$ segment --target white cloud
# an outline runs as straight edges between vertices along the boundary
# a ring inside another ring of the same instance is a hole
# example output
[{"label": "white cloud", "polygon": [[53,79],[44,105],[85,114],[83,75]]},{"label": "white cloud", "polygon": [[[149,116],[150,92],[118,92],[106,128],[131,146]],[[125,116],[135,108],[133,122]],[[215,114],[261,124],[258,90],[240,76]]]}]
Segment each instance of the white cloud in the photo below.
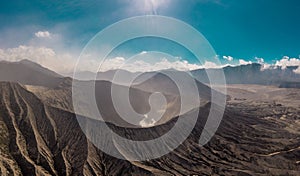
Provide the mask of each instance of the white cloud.
[{"label": "white cloud", "polygon": [[216,63],[208,61],[205,61],[203,65],[200,67],[203,68],[207,69],[212,68],[222,68],[229,65],[230,64],[222,65],[217,65]]},{"label": "white cloud", "polygon": [[285,69],[289,66],[297,66],[297,69],[293,70],[294,73],[299,74],[300,74],[300,59],[295,58],[291,58],[287,56],[284,56],[281,60],[277,61],[276,60],[275,67],[275,68],[280,67],[281,69]]},{"label": "white cloud", "polygon": [[282,68],[282,69],[286,69],[286,67],[291,66],[300,66],[300,59],[294,58],[289,58],[288,56],[284,56],[281,60],[277,61],[276,60],[275,66],[277,66],[278,68],[278,66]]},{"label": "white cloud", "polygon": [[239,64],[241,65],[245,65],[252,64],[252,62],[250,61],[246,61],[242,59],[239,59]]},{"label": "white cloud", "polygon": [[116,57],[111,59],[105,60],[101,66],[100,71],[105,71],[113,69],[121,69],[133,72],[138,72],[155,71],[169,69],[173,69],[181,71],[189,71],[197,69],[201,69],[206,68],[204,69],[213,68],[221,68],[229,65],[230,64],[222,65],[218,65],[214,62],[206,61],[201,65],[190,63],[186,60],[182,60],[171,61],[164,58],[161,59],[154,63],[151,63],[144,60],[137,60],[130,62],[124,58],[122,57]]},{"label": "white cloud", "polygon": [[226,59],[228,61],[233,61],[233,57],[231,56],[223,56],[223,59]]},{"label": "white cloud", "polygon": [[271,69],[277,69],[277,68],[285,70],[288,66],[294,66],[298,68],[292,71],[295,73],[300,74],[300,59],[295,58],[291,58],[287,56],[285,56],[281,59],[276,61],[275,64],[269,64],[264,62],[263,58],[257,58],[255,59],[259,62],[258,63],[262,64],[262,70]]},{"label": "white cloud", "polygon": [[39,31],[35,33],[35,36],[39,38],[51,38],[51,36],[50,32],[46,31]]}]

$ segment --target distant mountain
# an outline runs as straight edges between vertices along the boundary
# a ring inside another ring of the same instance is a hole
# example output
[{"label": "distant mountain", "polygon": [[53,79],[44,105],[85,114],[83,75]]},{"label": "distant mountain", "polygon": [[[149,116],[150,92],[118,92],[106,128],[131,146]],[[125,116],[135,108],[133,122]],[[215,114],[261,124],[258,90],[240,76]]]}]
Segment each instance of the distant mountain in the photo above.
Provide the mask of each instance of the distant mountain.
[{"label": "distant mountain", "polygon": [[[118,84],[133,87],[144,91],[151,92],[162,92],[166,94],[173,95],[180,95],[177,84],[168,76],[175,77],[179,80],[178,84],[185,85],[185,89],[188,89],[187,92],[191,92],[192,87],[188,82],[192,80],[187,80],[187,78],[194,78],[189,73],[172,69],[158,71],[146,72],[140,73],[142,72],[130,72],[125,70],[119,69],[121,70],[109,70],[105,72],[98,72],[96,79],[98,81],[107,81],[115,83],[113,84]],[[194,80],[201,97],[206,100],[210,100],[210,96],[211,92],[210,87],[196,80]],[[80,72],[76,75],[76,79],[81,80],[94,80],[95,76],[95,73],[89,72]],[[116,74],[118,74],[119,78],[116,78]],[[82,76],[86,74],[86,77]],[[85,79],[79,79],[83,77]],[[127,81],[131,80],[132,82]]]},{"label": "distant mountain", "polygon": [[[215,78],[220,78],[223,70],[227,84],[251,84],[270,85],[274,85],[278,86],[286,82],[300,82],[300,74],[297,74],[293,71],[298,68],[294,66],[289,66],[284,69],[280,67],[273,68],[267,69],[262,69],[263,65],[256,63],[251,64],[235,66],[227,66],[223,68],[211,69],[200,69],[191,71],[192,75],[200,82],[205,83],[210,83],[207,74],[213,75]],[[115,75],[117,71],[122,77],[133,78],[138,77],[134,80],[133,84],[138,84],[158,73],[159,72],[147,72],[141,73],[139,72],[135,73],[119,69],[121,70],[111,70],[104,72],[98,72],[97,75],[96,80],[100,80],[113,81]],[[77,73],[76,78],[80,80],[95,80],[95,73],[90,72],[86,72],[81,72]],[[128,85],[128,81],[127,83],[126,80],[118,79],[119,80],[114,79],[115,83],[124,85]],[[170,72],[179,73],[181,72],[172,69],[159,71],[162,72]],[[214,82],[218,82],[218,79],[214,80]],[[67,74],[71,76],[73,74]]]},{"label": "distant mountain", "polygon": [[207,74],[208,73],[217,77],[224,71],[225,78],[228,84],[250,84],[273,85],[279,85],[283,82],[289,81],[292,82],[300,82],[300,75],[293,72],[297,67],[288,67],[285,69],[280,68],[280,67],[268,69],[262,69],[262,65],[256,63],[251,64],[236,66],[228,66],[223,68],[217,69],[201,69],[192,71],[192,74],[200,81],[205,83],[209,83],[208,79]]},{"label": "distant mountain", "polygon": [[[149,91],[150,92],[163,92],[169,94],[179,95],[180,94],[179,89],[180,84],[183,85],[187,92],[191,92],[192,88],[191,81],[197,86],[198,92],[202,98],[207,99],[205,100],[210,100],[211,88],[206,85],[198,81],[193,79],[193,77],[186,72],[177,71],[173,70],[163,70],[165,71],[157,72],[147,72],[142,74],[138,77],[136,79],[132,86],[140,89]],[[179,82],[175,82],[175,80],[171,80],[173,76]]]},{"label": "distant mountain", "polygon": [[23,60],[18,62],[14,62],[0,61],[0,81],[20,82],[21,84],[32,85],[51,87],[56,87],[63,80],[62,76],[38,64],[28,60]]},{"label": "distant mountain", "polygon": [[283,82],[278,86],[281,88],[300,88],[300,82]]},{"label": "distant mountain", "polygon": [[[74,76],[74,79],[83,80],[94,80],[95,75],[96,74],[90,71],[81,71],[77,73],[76,76],[75,78]],[[73,74],[75,73],[72,72],[64,74],[64,76],[71,77],[73,78],[74,75]]]},{"label": "distant mountain", "polygon": [[96,80],[100,80],[113,82],[118,84],[127,85],[128,85],[128,81],[127,83],[126,80],[117,80],[119,81],[113,80],[117,72],[124,77],[131,78],[135,78],[133,77],[141,73],[139,72],[130,72],[125,70],[119,69],[115,70],[110,70],[96,73],[88,71],[81,71],[77,72],[74,76],[74,73],[69,73],[65,75],[67,76],[74,77],[74,79],[81,80],[95,80],[96,77]]}]

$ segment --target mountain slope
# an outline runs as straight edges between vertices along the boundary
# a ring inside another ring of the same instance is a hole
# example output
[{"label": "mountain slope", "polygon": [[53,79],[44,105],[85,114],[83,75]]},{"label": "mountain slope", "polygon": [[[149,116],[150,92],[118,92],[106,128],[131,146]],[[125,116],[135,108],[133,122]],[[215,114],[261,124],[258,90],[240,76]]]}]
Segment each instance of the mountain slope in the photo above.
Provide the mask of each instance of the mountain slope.
[{"label": "mountain slope", "polygon": [[[179,95],[180,95],[179,85],[180,86],[184,86],[186,92],[192,93],[198,93],[201,99],[210,100],[211,90],[211,88],[204,84],[196,80],[191,80],[193,79],[189,74],[185,72],[173,71],[163,71],[161,72],[147,72],[142,74],[138,77],[134,83],[133,87],[151,92],[163,92],[168,94]],[[197,87],[195,91],[193,92],[193,88],[191,83],[194,83]],[[176,79],[181,81],[176,83],[172,78],[172,77],[176,77]],[[186,78],[191,78],[189,79]]]},{"label": "mountain slope", "polygon": [[[182,106],[181,105],[180,93],[176,84],[167,76],[161,73],[157,73],[153,72],[149,73],[143,73],[136,79],[134,84],[129,87],[112,83],[108,81],[100,80],[95,81],[95,93],[98,107],[101,111],[101,114],[105,120],[120,126],[130,127],[134,127],[122,119],[118,114],[113,104],[111,91],[112,85],[115,89],[115,96],[120,93],[120,98],[128,88],[130,102],[134,110],[141,114],[149,113],[150,109],[149,98],[153,93],[158,92],[162,93],[166,99],[166,107],[161,107],[161,111],[167,108],[161,119],[155,123],[156,125],[164,123],[176,116],[187,112],[194,108],[196,108],[205,104],[210,101],[211,97],[211,89],[207,86],[195,80],[195,88],[189,85],[191,80],[184,79],[186,78],[185,72],[180,72],[170,71],[169,74],[181,78],[179,84],[184,85],[185,92],[188,97],[189,102]],[[58,107],[68,111],[73,112],[73,106],[71,98],[72,96],[72,79],[64,79],[64,82],[58,87],[54,88],[50,88],[31,86],[27,86],[29,90],[33,92],[46,103],[52,106]],[[74,80],[73,84],[77,87],[82,87],[80,92],[77,96],[82,96],[84,101],[86,96],[85,92],[94,82],[90,81],[84,81]],[[199,92],[200,102],[194,98]],[[89,102],[82,102],[80,103],[88,105]],[[139,118],[141,121],[145,119],[144,116],[143,118]],[[85,114],[89,114],[89,112],[85,112]],[[180,112],[180,107],[183,110]],[[83,108],[84,110],[89,108]],[[217,93],[215,90],[212,90]]]},{"label": "mountain slope", "polygon": [[[45,104],[70,112],[74,112],[73,104],[72,99],[72,80],[66,78],[63,83],[59,87],[53,88],[42,87],[36,86],[26,86],[27,89],[37,95]],[[101,112],[102,117],[107,121],[115,124],[119,126],[128,127],[141,127],[130,124],[124,120],[120,116],[117,112],[112,101],[111,89],[113,85],[111,82],[105,81],[95,81],[95,94],[97,105]],[[133,109],[140,114],[144,114],[149,112],[150,110],[149,98],[152,93],[148,92],[135,88],[131,87],[129,91],[130,102]],[[156,123],[160,124],[178,115],[180,106],[180,100],[177,95],[165,94],[167,106],[166,105],[166,110],[162,117],[162,121]],[[87,81],[76,81],[76,85],[84,87],[93,84],[93,82]],[[122,92],[127,91],[128,88],[126,86],[118,85],[114,85],[115,90],[116,88],[116,92]],[[85,104],[89,104],[88,100],[83,98],[80,102],[84,105]],[[77,96],[85,96],[84,88],[82,89],[83,93]],[[141,122],[144,118],[139,118]],[[90,114],[87,111],[86,114]]]},{"label": "mountain slope", "polygon": [[[131,162],[114,158],[102,152],[86,139],[81,130],[74,114],[45,104],[32,93],[19,84],[3,82],[0,85],[0,121],[2,125],[2,133],[6,135],[7,142],[1,143],[2,148],[7,148],[5,153],[6,157],[1,157],[0,168],[2,176],[9,172],[21,173],[25,175],[153,175],[274,175],[296,175],[300,171],[298,163],[300,155],[299,130],[290,131],[279,117],[281,113],[286,111],[286,107],[265,105],[251,106],[240,103],[231,105],[227,108],[222,122],[216,134],[208,144],[202,147],[197,144],[210,107],[210,103],[201,108],[197,123],[190,136],[174,151],[157,159],[141,162]],[[144,139],[155,138],[169,130],[176,121],[176,117],[163,125],[142,129],[123,128],[108,123],[109,127],[122,136],[132,139]],[[300,111],[293,110],[291,115],[286,117],[289,121],[289,125],[293,125],[296,130],[300,125],[295,122],[299,119]],[[104,122],[97,121],[92,123],[100,127]],[[189,120],[189,113],[181,117]],[[274,118],[263,118],[272,114]],[[271,111],[275,109],[278,115]]]},{"label": "mountain slope", "polygon": [[[12,166],[7,166],[7,170],[14,170],[13,166],[20,168],[16,172],[21,172],[25,175],[83,175],[84,172],[95,172],[102,173],[101,168],[93,162],[106,162],[96,159],[101,157],[101,153],[87,141],[78,124],[75,115],[55,108],[45,106],[38,98],[31,93],[27,91],[18,84],[13,83],[1,83],[0,89],[1,95],[1,112],[0,116],[5,124],[9,138],[9,144],[6,146],[10,149],[8,154],[14,158]],[[88,155],[95,150],[99,156],[91,155],[96,158],[91,158],[87,161]],[[121,173],[124,171],[114,170],[110,173]],[[125,172],[132,171],[129,167]],[[93,171],[93,167],[96,167],[97,171]],[[123,165],[121,161],[120,168]],[[113,158],[110,162],[114,162]],[[3,170],[1,169],[2,175]]]},{"label": "mountain slope", "polygon": [[62,76],[48,69],[43,67],[40,65],[35,63],[28,60],[23,60],[19,62],[13,62],[1,61],[0,64],[0,81],[5,81],[18,82],[22,84],[34,85],[50,87],[55,87],[63,80]]}]

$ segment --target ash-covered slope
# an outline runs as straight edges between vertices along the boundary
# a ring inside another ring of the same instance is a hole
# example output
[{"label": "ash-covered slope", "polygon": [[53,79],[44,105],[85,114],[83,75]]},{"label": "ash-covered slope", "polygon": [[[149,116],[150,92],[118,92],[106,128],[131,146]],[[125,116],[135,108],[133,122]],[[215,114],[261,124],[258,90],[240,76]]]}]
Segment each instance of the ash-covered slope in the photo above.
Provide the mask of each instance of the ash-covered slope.
[{"label": "ash-covered slope", "polygon": [[[46,106],[33,94],[24,89],[21,85],[14,83],[1,83],[0,87],[1,97],[0,108],[0,116],[5,130],[4,131],[7,135],[6,143],[2,144],[7,150],[3,152],[5,156],[1,156],[1,176],[7,172],[25,175],[94,175],[95,173],[99,175],[112,175],[126,173],[132,173],[137,172],[137,175],[148,172],[141,169],[136,169],[128,163],[124,161],[119,161],[104,154],[98,150],[86,139],[79,126],[74,114],[52,107]],[[114,169],[115,164],[118,164]]]},{"label": "ash-covered slope", "polygon": [[14,62],[0,61],[0,81],[3,81],[18,82],[22,84],[35,85],[40,86],[53,87],[57,86],[62,80],[64,78],[60,75],[46,68],[45,68],[38,64],[28,60],[23,60],[18,62]]},{"label": "ash-covered slope", "polygon": [[[112,101],[112,95],[111,90],[112,86],[114,86],[114,90],[118,93],[119,92],[129,91],[129,97],[131,105],[135,111],[141,114],[144,114],[150,111],[149,98],[153,92],[144,91],[133,87],[128,87],[120,85],[111,84],[113,83],[106,81],[95,81],[95,95],[98,108],[101,112],[103,119],[107,121],[115,124],[119,126],[128,127],[142,127],[130,124],[121,118],[117,112]],[[32,92],[36,95],[46,104],[63,110],[68,111],[73,113],[74,111],[72,99],[72,80],[66,77],[57,87],[53,88],[42,87],[36,86],[26,86],[28,90]],[[180,110],[180,98],[176,95],[169,94],[165,94],[167,106],[166,105],[166,110],[162,117],[162,121],[156,124],[158,124],[165,122],[178,115]],[[84,87],[87,87],[94,83],[90,81],[78,81],[74,80],[77,86],[83,86],[83,94],[85,90]],[[82,104],[90,104],[83,97]],[[140,121],[144,120],[141,117]]]},{"label": "ash-covered slope", "polygon": [[[240,104],[232,105],[226,110],[225,115],[217,133],[209,143],[202,147],[197,144],[211,104],[201,107],[197,123],[191,135],[174,151],[160,158],[142,162],[131,162],[114,158],[102,152],[86,139],[81,130],[74,114],[45,104],[39,98],[19,84],[3,82],[0,85],[0,121],[2,138],[1,139],[1,150],[0,165],[1,175],[9,174],[22,175],[194,175],[296,175],[300,172],[298,160],[300,156],[299,143],[299,130],[290,131],[285,123],[279,120],[280,112],[284,113],[287,109],[281,106],[269,107],[270,111],[266,111],[264,107],[259,106],[253,107]],[[121,135],[133,139],[144,139],[155,138],[169,130],[176,123],[176,118],[166,123],[155,127],[142,129],[124,128],[109,124],[112,129]],[[295,122],[299,119],[299,111],[290,109],[293,113],[285,118],[290,120],[296,130],[299,124]],[[271,112],[273,109],[279,112],[278,116]],[[189,112],[181,118],[189,119]],[[262,118],[273,114],[274,118]],[[98,121],[96,125],[100,126],[104,123]]]},{"label": "ash-covered slope", "polygon": [[[186,91],[192,102],[188,102],[183,108],[181,105],[180,93],[175,83],[171,79],[164,75],[155,73],[154,75],[142,75],[141,81],[138,79],[139,84],[135,84],[130,87],[115,84],[108,81],[99,80],[95,81],[95,95],[97,104],[101,112],[101,114],[106,121],[111,122],[119,126],[130,127],[134,126],[124,121],[117,112],[112,101],[112,86],[114,86],[114,93],[116,94],[120,93],[122,95],[128,91],[129,100],[134,110],[140,114],[148,113],[150,109],[149,98],[153,93],[158,92],[162,93],[166,99],[166,106],[161,108],[162,110],[166,110],[159,121],[156,122],[156,125],[164,123],[176,116],[180,114],[185,113],[193,109],[203,105],[210,101],[211,98],[211,89],[207,86],[197,81],[195,83],[195,92],[188,84],[187,80],[180,83],[185,86]],[[26,86],[29,90],[33,92],[47,104],[67,111],[74,112],[72,98],[72,80],[66,77],[57,87],[53,88],[30,86]],[[74,80],[73,85],[82,87],[82,91],[83,101],[85,96],[84,91],[94,83],[91,81],[84,81]],[[199,92],[200,102],[192,101],[197,93]],[[179,76],[185,73],[175,73],[174,74]],[[80,104],[89,104],[89,102],[83,102]],[[180,112],[180,107],[183,110]],[[143,117],[139,120],[142,121]],[[88,112],[84,113],[88,115]],[[221,96],[225,95],[220,94]]]}]

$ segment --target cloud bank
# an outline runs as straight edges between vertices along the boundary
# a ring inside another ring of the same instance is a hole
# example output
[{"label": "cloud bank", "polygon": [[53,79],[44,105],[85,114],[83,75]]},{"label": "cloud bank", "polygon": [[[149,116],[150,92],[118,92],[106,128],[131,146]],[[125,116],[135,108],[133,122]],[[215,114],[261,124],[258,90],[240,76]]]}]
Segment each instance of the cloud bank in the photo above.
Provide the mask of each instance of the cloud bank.
[{"label": "cloud bank", "polygon": [[117,58],[108,59],[103,63],[100,69],[101,71],[105,71],[113,69],[122,69],[134,72],[155,71],[169,69],[175,69],[181,71],[188,71],[203,68],[216,68],[219,66],[218,65],[212,62],[205,61],[203,65],[194,64],[190,63],[186,60],[182,60],[170,61],[164,58],[162,58],[158,61],[154,63],[150,63],[142,60],[138,60],[131,62],[127,62],[126,58],[120,57],[115,57]]},{"label": "cloud bank", "polygon": [[278,66],[282,68],[282,69],[286,69],[286,67],[291,66],[298,66],[299,68],[300,64],[300,59],[294,58],[289,58],[288,56],[284,56],[281,60],[277,61],[276,60],[275,66]]},{"label": "cloud bank", "polygon": [[292,71],[295,72],[293,73],[300,74],[300,59],[296,58],[291,58],[287,56],[283,56],[282,59],[276,61],[275,64],[271,64],[265,63],[263,58],[256,58],[258,61],[258,63],[262,64],[262,70],[271,69],[283,69],[283,70],[290,66],[298,67]]},{"label": "cloud bank", "polygon": [[23,45],[21,45],[15,48],[1,49],[0,50],[0,60],[3,60],[12,62],[19,61],[25,59],[27,59],[40,64],[46,67],[59,73],[62,73],[67,70],[70,71],[72,70],[75,64],[75,60],[74,59],[71,55],[66,53],[64,54],[59,54],[55,52],[52,48],[42,47],[38,47]]},{"label": "cloud bank", "polygon": [[[73,72],[76,64],[77,58],[68,53],[60,53],[56,52],[53,48],[45,47],[40,47],[25,45],[21,45],[14,48],[0,49],[0,60],[3,60],[13,62],[22,60],[27,59],[42,65],[43,66],[62,74]],[[221,67],[212,62],[206,62],[202,65],[194,64],[190,63],[186,60],[182,60],[170,61],[164,58],[158,59],[158,61],[154,63],[150,63],[146,61],[141,60],[137,60],[132,62],[128,62],[124,57],[117,57],[105,60],[101,66],[100,71],[105,71],[115,69],[122,69],[134,72],[155,71],[167,69],[174,69],[178,70],[183,71],[193,70],[203,68],[219,68]],[[79,71],[86,71],[98,69],[99,65],[98,61],[93,59],[89,59],[84,61],[80,66]]]}]

